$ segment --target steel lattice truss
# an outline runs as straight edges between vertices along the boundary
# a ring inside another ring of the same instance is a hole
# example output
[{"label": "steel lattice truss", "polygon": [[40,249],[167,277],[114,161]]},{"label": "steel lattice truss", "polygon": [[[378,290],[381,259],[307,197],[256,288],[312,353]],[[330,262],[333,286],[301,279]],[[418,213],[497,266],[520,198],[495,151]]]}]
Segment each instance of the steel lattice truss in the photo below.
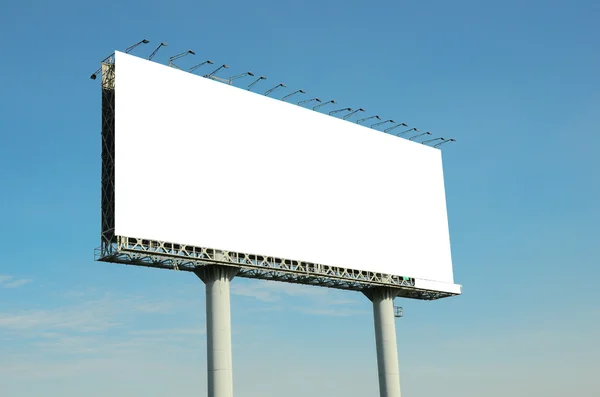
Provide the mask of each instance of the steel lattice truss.
[{"label": "steel lattice truss", "polygon": [[279,258],[245,253],[220,251],[214,249],[115,235],[114,203],[115,199],[115,89],[115,65],[113,59],[109,57],[102,65],[102,160],[101,212],[102,216],[101,246],[95,251],[95,259],[99,261],[158,268],[186,271],[193,271],[202,266],[213,265],[233,266],[239,268],[238,277],[272,280],[294,283],[365,292],[372,288],[387,287],[395,289],[400,297],[427,300],[433,300],[451,296],[455,294],[415,288],[415,280],[411,278]]},{"label": "steel lattice truss", "polygon": [[102,129],[101,134],[102,146],[101,161],[102,165],[101,178],[101,246],[106,247],[111,245],[115,239],[114,232],[114,227],[115,175],[115,88],[115,66],[112,58],[109,58],[110,63],[102,63],[101,85],[102,91]]}]

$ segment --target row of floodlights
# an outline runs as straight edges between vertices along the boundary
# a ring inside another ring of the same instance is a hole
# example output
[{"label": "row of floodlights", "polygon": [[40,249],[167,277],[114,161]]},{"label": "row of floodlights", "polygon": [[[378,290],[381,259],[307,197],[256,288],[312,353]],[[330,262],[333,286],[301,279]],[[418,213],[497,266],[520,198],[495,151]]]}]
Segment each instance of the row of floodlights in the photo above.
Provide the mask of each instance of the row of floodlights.
[{"label": "row of floodlights", "polygon": [[[360,124],[368,120],[375,119],[380,121],[369,126],[371,128],[388,123],[397,124],[382,131],[387,133],[399,127],[408,127],[407,123],[397,123],[392,119],[382,120],[379,114],[356,120],[356,124]],[[223,64],[210,73],[202,75],[203,77],[226,82],[231,85],[233,80],[248,76],[255,77],[254,73],[249,71],[244,73],[232,76],[227,79],[216,78],[215,74],[224,69],[230,68],[227,64]],[[342,117],[343,121],[360,112],[365,112],[364,108],[354,109],[348,107],[327,112],[330,116],[338,113],[347,111],[348,113]],[[319,103],[311,109],[316,110],[321,107],[330,104],[336,104],[336,100],[331,100],[324,102],[319,98],[315,97],[310,99],[297,102],[299,106],[313,101]],[[174,61],[188,55],[196,55],[191,49],[170,57],[168,65],[181,70],[179,66],[175,65]],[[395,134],[397,136],[413,131],[419,133],[409,138],[412,141],[423,136],[431,135],[430,131],[421,133],[418,129],[414,127]],[[447,139],[440,137],[419,142],[423,144],[440,141],[432,147],[438,147],[449,142],[456,142],[453,138]],[[211,65],[215,64],[210,60],[206,60],[192,67],[187,70],[192,73],[199,68],[207,64]],[[126,49],[124,53],[128,53],[140,45],[149,43],[149,40],[144,39]],[[305,90],[299,89],[281,98],[284,101],[297,94],[305,94]],[[162,41],[155,50],[149,55],[148,60],[152,60],[161,47],[168,45]],[[263,95],[267,96],[280,87],[287,87],[282,83],[279,84],[265,91]],[[266,76],[261,76],[248,85],[247,90],[249,90],[261,80],[266,80]],[[101,66],[89,77],[95,80],[101,70]],[[104,62],[114,55],[112,53],[102,61]]]}]

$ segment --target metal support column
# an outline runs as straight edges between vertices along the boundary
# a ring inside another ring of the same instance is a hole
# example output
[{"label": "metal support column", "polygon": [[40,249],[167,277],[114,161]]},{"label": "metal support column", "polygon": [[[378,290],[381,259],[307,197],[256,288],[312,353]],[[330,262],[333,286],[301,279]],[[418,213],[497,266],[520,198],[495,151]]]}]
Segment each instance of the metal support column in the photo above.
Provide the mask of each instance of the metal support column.
[{"label": "metal support column", "polygon": [[374,321],[376,342],[380,397],[401,397],[399,369],[395,325],[394,307],[393,302],[398,293],[396,289],[382,287],[380,288],[374,288],[364,292],[367,297],[373,302]]},{"label": "metal support column", "polygon": [[197,268],[195,273],[206,285],[206,316],[207,338],[207,353],[208,397],[233,397],[232,353],[231,336],[230,289],[230,282],[240,269],[234,267],[215,265],[208,265]]}]

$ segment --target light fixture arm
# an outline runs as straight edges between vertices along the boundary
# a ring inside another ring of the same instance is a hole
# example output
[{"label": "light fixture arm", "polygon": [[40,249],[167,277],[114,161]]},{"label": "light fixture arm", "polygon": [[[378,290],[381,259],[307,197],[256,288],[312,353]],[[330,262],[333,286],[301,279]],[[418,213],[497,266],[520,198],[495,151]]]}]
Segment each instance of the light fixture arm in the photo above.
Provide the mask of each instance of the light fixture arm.
[{"label": "light fixture arm", "polygon": [[374,116],[372,116],[365,118],[357,120],[356,123],[359,124],[364,121],[374,118],[378,118],[376,119],[381,120],[380,116],[376,115]]},{"label": "light fixture arm", "polygon": [[152,60],[152,59],[161,47],[166,46],[167,46],[167,43],[161,42],[157,48],[152,52],[148,58],[148,60]]},{"label": "light fixture arm", "polygon": [[436,147],[436,148],[446,143],[451,142],[455,142],[456,140],[452,138],[450,139],[445,140],[442,142],[438,143],[432,146],[435,147]]},{"label": "light fixture arm", "polygon": [[233,80],[241,78],[247,76],[252,76],[253,78],[254,74],[251,72],[249,71],[244,73],[232,76],[229,79],[229,81],[230,85]]},{"label": "light fixture arm", "polygon": [[315,110],[321,107],[331,103],[331,104],[335,104],[337,102],[334,100],[330,100],[326,102],[324,102],[313,107],[312,109]]},{"label": "light fixture arm", "polygon": [[144,39],[129,47],[125,50],[125,53],[129,53],[130,52],[137,47],[142,44],[146,44],[149,43],[149,40]]},{"label": "light fixture arm", "polygon": [[174,67],[178,69],[180,69],[178,66],[173,63],[173,61],[183,57],[189,54],[194,55],[195,55],[195,53],[192,49],[188,50],[179,54],[177,54],[169,58],[169,66]]},{"label": "light fixture arm", "polygon": [[431,135],[431,133],[429,132],[424,132],[409,138],[410,141],[411,139],[411,141],[421,136],[427,135]]},{"label": "light fixture arm", "polygon": [[336,109],[338,110],[331,111],[327,114],[331,115],[344,111],[352,111],[352,109],[348,107],[349,108]]},{"label": "light fixture arm", "polygon": [[247,90],[250,90],[255,84],[261,80],[265,80],[268,79],[264,76],[261,76],[258,78],[247,87]]},{"label": "light fixture arm", "polygon": [[319,103],[321,103],[321,101],[320,99],[315,97],[316,98],[312,98],[307,100],[300,101],[296,104],[301,105],[302,105],[302,104],[310,102],[315,101]]},{"label": "light fixture arm", "polygon": [[436,138],[428,140],[421,142],[423,144],[440,140],[445,140],[445,138],[441,137],[440,138]]},{"label": "light fixture arm", "polygon": [[229,68],[229,66],[225,64],[223,64],[216,69],[210,73],[203,76],[203,77],[207,78],[211,78],[214,75],[219,71],[222,69],[227,68]]},{"label": "light fixture arm", "polygon": [[405,123],[401,123],[394,126],[390,127],[386,129],[384,129],[384,133],[385,131],[386,133],[400,127],[407,127],[407,124]]},{"label": "light fixture arm", "polygon": [[401,132],[395,135],[398,136],[399,136],[405,133],[407,133],[411,131],[421,132],[416,128],[412,128]]},{"label": "light fixture arm", "polygon": [[284,101],[288,98],[294,95],[299,93],[304,94],[305,94],[305,91],[301,90],[297,90],[283,97],[281,100]]},{"label": "light fixture arm", "polygon": [[358,112],[362,111],[362,112],[366,111],[362,108],[358,108],[360,109],[355,110],[348,114],[343,117],[342,119],[345,120],[347,119]]},{"label": "light fixture arm", "polygon": [[189,71],[191,73],[193,72],[200,67],[206,64],[212,64],[214,63],[210,60],[206,60],[190,68]]},{"label": "light fixture arm", "polygon": [[263,94],[266,96],[267,96],[275,90],[280,87],[286,87],[285,84],[281,83],[279,83],[279,84],[272,88],[268,90]]},{"label": "light fixture arm", "polygon": [[395,121],[391,119],[388,119],[388,120],[377,122],[379,123],[375,123],[371,125],[370,124],[370,128],[374,128],[376,126],[384,124],[389,122],[394,123],[395,123]]}]

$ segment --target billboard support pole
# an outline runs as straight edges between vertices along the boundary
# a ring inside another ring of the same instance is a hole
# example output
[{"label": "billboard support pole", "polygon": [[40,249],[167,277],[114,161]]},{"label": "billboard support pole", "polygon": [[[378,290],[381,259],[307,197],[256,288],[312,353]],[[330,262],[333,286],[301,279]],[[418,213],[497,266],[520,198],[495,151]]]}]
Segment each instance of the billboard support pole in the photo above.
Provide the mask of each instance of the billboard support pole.
[{"label": "billboard support pole", "polygon": [[392,288],[380,287],[382,288],[372,288],[363,293],[373,302],[373,308],[378,368],[380,397],[401,397],[399,369],[397,347],[395,324],[394,307],[394,298],[398,295],[398,291]]},{"label": "billboard support pole", "polygon": [[196,269],[195,274],[206,284],[206,316],[207,338],[207,377],[208,397],[233,397],[232,351],[231,336],[230,285],[231,281],[239,269],[235,267],[219,265],[206,265]]}]

